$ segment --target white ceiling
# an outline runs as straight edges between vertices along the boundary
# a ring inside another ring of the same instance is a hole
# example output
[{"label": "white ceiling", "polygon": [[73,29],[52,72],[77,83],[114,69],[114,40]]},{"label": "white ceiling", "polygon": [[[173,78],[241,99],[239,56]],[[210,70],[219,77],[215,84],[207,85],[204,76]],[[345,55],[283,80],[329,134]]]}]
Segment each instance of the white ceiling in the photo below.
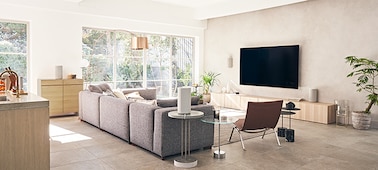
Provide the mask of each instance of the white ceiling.
[{"label": "white ceiling", "polygon": [[[128,10],[145,8],[150,11],[151,17],[155,16],[154,12],[160,13],[175,13],[176,16],[185,16],[194,20],[203,20],[220,17],[255,11],[265,9],[277,7],[306,1],[308,0],[0,0],[0,3],[15,4],[22,6],[30,6],[42,8],[56,9],[58,8],[62,10],[71,10],[67,7],[75,8],[73,7],[84,7],[82,8],[90,7],[100,9],[99,13],[105,13],[102,11],[109,11],[115,13],[123,13]],[[180,13],[176,14],[178,12],[182,12]]]},{"label": "white ceiling", "polygon": [[198,8],[211,5],[227,2],[231,2],[236,0],[152,0],[152,1],[169,4],[174,5],[183,6],[185,7]]},{"label": "white ceiling", "polygon": [[231,15],[249,12],[281,6],[286,5],[302,2],[308,0],[150,0],[156,2],[179,6],[192,8],[194,12],[194,19],[198,19],[200,20],[213,18]]}]

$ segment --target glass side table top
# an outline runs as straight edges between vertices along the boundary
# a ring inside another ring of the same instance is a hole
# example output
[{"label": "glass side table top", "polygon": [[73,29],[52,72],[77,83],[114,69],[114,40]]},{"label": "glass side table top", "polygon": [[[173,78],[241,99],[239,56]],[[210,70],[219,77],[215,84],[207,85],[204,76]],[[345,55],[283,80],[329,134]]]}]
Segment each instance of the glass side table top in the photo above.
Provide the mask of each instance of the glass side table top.
[{"label": "glass side table top", "polygon": [[239,118],[231,117],[220,117],[219,119],[217,118],[212,117],[214,116],[209,117],[211,116],[206,116],[202,118],[201,121],[206,123],[215,124],[231,124],[237,121],[238,119]]},{"label": "glass side table top", "polygon": [[206,116],[202,118],[201,117],[201,121],[205,123],[213,124],[217,124],[218,126],[218,148],[215,152],[214,150],[214,158],[221,159],[225,158],[225,151],[222,151],[220,147],[220,126],[223,124],[231,124],[237,121],[239,119],[234,117],[220,116],[219,120],[218,118],[214,118],[214,116]]}]

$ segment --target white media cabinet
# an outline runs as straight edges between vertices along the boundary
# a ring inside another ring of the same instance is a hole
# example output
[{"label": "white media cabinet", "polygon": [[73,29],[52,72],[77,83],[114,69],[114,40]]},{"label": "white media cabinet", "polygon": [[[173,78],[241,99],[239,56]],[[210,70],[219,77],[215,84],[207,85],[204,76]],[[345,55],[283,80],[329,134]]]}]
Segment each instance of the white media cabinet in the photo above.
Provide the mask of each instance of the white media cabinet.
[{"label": "white media cabinet", "polygon": [[335,123],[336,117],[336,111],[335,113],[336,106],[335,104],[327,103],[313,102],[293,100],[288,99],[272,98],[257,96],[246,95],[240,94],[216,93],[211,93],[211,100],[210,104],[222,107],[235,109],[240,110],[246,110],[247,105],[248,101],[260,102],[267,101],[280,100],[284,100],[283,107],[285,107],[285,104],[290,101],[295,104],[296,108],[300,108],[300,110],[294,112],[297,114],[290,116],[294,119],[302,120],[320,123],[327,124]]}]

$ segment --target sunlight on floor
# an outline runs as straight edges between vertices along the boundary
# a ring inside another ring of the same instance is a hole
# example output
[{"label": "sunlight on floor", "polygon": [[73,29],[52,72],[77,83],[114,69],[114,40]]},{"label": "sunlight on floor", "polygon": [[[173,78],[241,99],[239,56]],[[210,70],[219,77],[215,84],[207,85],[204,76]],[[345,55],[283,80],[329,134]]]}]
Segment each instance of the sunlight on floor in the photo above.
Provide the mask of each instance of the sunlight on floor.
[{"label": "sunlight on floor", "polygon": [[92,139],[92,138],[89,137],[63,128],[53,125],[50,124],[49,126],[50,140],[58,141],[62,143],[66,143],[80,141]]}]

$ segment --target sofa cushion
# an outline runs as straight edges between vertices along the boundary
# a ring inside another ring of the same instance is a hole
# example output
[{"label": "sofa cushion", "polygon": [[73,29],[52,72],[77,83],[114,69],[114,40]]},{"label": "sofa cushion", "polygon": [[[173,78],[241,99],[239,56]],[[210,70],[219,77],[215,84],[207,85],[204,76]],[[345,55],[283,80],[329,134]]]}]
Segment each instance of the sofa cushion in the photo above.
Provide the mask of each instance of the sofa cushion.
[{"label": "sofa cushion", "polygon": [[108,89],[108,91],[107,89],[104,93],[103,91],[103,94],[109,96],[116,97],[113,91],[112,91]]},{"label": "sofa cushion", "polygon": [[200,97],[198,96],[192,96],[191,99],[191,105],[198,105],[199,103]]},{"label": "sofa cushion", "polygon": [[[163,99],[157,99],[157,106],[164,107],[177,107],[177,98],[167,98]],[[197,96],[192,96],[191,99],[191,105],[198,105],[199,103],[199,99],[201,99]]]},{"label": "sofa cushion", "polygon": [[104,92],[108,91],[108,90],[112,91],[111,87],[106,83],[101,83],[103,84],[99,84],[98,87]]},{"label": "sofa cushion", "polygon": [[121,99],[125,99],[126,100],[127,99],[123,93],[119,91],[113,91],[114,96]]},{"label": "sofa cushion", "polygon": [[88,88],[90,92],[101,93],[103,93],[102,89],[98,86],[96,85],[89,85]]},{"label": "sofa cushion", "polygon": [[133,92],[123,95],[127,98],[126,99],[130,100],[128,99],[134,99],[143,100],[145,99],[141,96],[140,95],[138,91],[134,92]]},{"label": "sofa cushion", "polygon": [[151,100],[139,99],[135,99],[135,102],[142,103],[150,105],[157,106],[156,100]]},{"label": "sofa cushion", "polygon": [[177,98],[167,98],[165,99],[157,99],[157,106],[164,107],[176,107],[177,105]]},{"label": "sofa cushion", "polygon": [[89,91],[98,93],[102,93],[104,92],[111,91],[112,93],[112,90],[108,84],[106,83],[101,83],[103,84],[95,85],[89,85],[88,87]]},{"label": "sofa cushion", "polygon": [[131,89],[127,89],[123,90],[124,95],[125,94],[128,94],[134,92],[139,92],[140,96],[147,100],[155,100],[156,98],[156,88],[129,88]]}]

